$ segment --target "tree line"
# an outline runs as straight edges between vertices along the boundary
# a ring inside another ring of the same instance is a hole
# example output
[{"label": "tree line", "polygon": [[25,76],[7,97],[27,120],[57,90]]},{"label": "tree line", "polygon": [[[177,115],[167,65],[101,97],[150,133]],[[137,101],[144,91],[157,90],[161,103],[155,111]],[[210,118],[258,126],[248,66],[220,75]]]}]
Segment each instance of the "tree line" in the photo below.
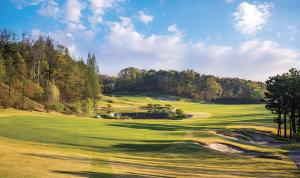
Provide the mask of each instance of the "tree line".
[{"label": "tree line", "polygon": [[117,77],[106,76],[102,75],[103,92],[109,94],[126,92],[131,93],[155,93],[172,95],[191,98],[197,100],[202,100],[220,103],[238,104],[245,103],[243,104],[252,103],[261,103],[265,88],[263,83],[235,78],[221,78],[210,75],[202,75],[192,70],[179,71],[171,70],[161,70],[157,71],[153,70],[142,70],[133,67],[129,67],[120,71]]},{"label": "tree line", "polygon": [[[40,36],[37,40],[33,40],[30,36],[24,33],[20,35],[5,29],[0,31],[0,83],[4,83],[8,88],[8,96],[4,96],[4,88],[0,94],[0,106],[5,107],[12,107],[22,109],[29,109],[24,107],[24,97],[29,98],[42,104],[47,108],[56,110],[74,112],[82,112],[78,110],[82,110],[89,112],[93,106],[95,107],[97,99],[100,97],[101,85],[99,74],[99,70],[97,65],[95,56],[89,53],[86,60],[82,59],[74,59],[70,54],[68,48],[62,45],[55,43],[51,38]],[[18,97],[12,93],[12,91],[19,93]]]},{"label": "tree line", "polygon": [[293,139],[300,139],[300,71],[294,68],[292,68],[287,72],[280,75],[273,76],[269,78],[266,82],[266,94],[265,92],[266,108],[269,110],[275,115],[274,120],[277,124],[277,135],[281,137]]},{"label": "tree line", "polygon": [[0,106],[7,108],[12,107],[20,109],[33,109],[25,107],[24,102],[30,99],[43,105],[48,109],[63,112],[92,113],[96,106],[97,101],[101,96],[101,91],[108,94],[125,92],[130,93],[153,93],[166,94],[191,98],[197,100],[203,100],[221,103],[259,103],[263,97],[264,87],[264,83],[234,78],[221,78],[209,75],[203,75],[191,70],[179,71],[171,70],[167,71],[163,70],[142,70],[132,67],[127,68],[120,71],[117,77],[101,75],[98,68],[95,55],[89,53],[86,59],[81,58],[77,59],[71,56],[67,47],[57,43],[47,36],[41,36],[37,39],[33,39],[30,35],[25,34],[17,34],[11,30],[1,29],[0,34]]}]

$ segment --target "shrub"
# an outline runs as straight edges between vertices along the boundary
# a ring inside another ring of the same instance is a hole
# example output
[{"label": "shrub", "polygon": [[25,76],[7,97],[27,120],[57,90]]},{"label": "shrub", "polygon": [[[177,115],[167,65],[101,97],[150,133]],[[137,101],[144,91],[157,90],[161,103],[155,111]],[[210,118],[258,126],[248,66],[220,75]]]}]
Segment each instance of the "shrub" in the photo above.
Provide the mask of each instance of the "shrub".
[{"label": "shrub", "polygon": [[51,105],[54,105],[59,102],[60,96],[60,92],[58,88],[53,81],[47,81],[47,88],[45,90],[47,98],[47,103]]},{"label": "shrub", "polygon": [[71,111],[75,113],[79,113],[82,112],[82,103],[79,101],[77,101],[73,103],[70,107]]},{"label": "shrub", "polygon": [[186,115],[182,109],[176,109],[175,114],[176,112],[176,117],[175,118],[177,119],[181,119],[186,118]]},{"label": "shrub", "polygon": [[165,107],[171,110],[172,109],[172,105],[168,104],[166,104]]},{"label": "shrub", "polygon": [[14,101],[13,104],[13,108],[18,109],[22,109],[22,105],[21,100],[18,100],[18,99]]},{"label": "shrub", "polygon": [[0,106],[1,104],[4,108],[8,108],[13,106],[13,99],[11,99],[8,97],[1,97],[0,95]]},{"label": "shrub", "polygon": [[113,103],[115,102],[111,99],[108,99],[107,102],[109,103]]},{"label": "shrub", "polygon": [[47,105],[45,106],[46,110],[47,110],[50,111],[48,110],[53,111],[60,112],[60,113],[64,112],[64,110],[65,106],[61,103],[57,103],[55,104]]},{"label": "shrub", "polygon": [[112,105],[111,104],[107,104],[106,111],[108,114],[112,112],[113,110]]},{"label": "shrub", "polygon": [[64,112],[64,110],[65,106],[61,103],[58,103],[54,105],[55,107],[55,111],[60,112]]},{"label": "shrub", "polygon": [[64,109],[64,113],[67,114],[72,114],[73,112],[70,108],[65,106]]},{"label": "shrub", "polygon": [[171,119],[176,117],[176,114],[172,112],[168,113],[168,118],[172,118]]},{"label": "shrub", "polygon": [[176,109],[176,111],[175,111],[177,115],[184,115],[185,114],[183,110],[181,109]]},{"label": "shrub", "polygon": [[133,119],[129,116],[122,116],[121,119]]},{"label": "shrub", "polygon": [[91,99],[86,99],[88,100],[83,100],[82,105],[82,110],[85,114],[90,115],[94,112],[93,107],[93,103]]}]

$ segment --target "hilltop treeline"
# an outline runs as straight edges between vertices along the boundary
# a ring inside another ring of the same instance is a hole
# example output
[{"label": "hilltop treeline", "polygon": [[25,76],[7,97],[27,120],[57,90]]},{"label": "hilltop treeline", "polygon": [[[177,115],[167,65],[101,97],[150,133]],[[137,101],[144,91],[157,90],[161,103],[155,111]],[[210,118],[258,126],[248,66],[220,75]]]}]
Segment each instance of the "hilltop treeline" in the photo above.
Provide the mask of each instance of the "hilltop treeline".
[{"label": "hilltop treeline", "polygon": [[264,92],[264,83],[256,82],[234,78],[220,78],[209,75],[202,75],[192,70],[179,71],[171,70],[168,71],[162,70],[157,71],[153,70],[142,70],[132,67],[120,71],[117,77],[102,76],[103,87],[103,91],[108,94],[121,92],[144,93],[149,93],[153,92],[158,93],[186,97],[198,100],[203,100],[221,103],[260,103]]},{"label": "hilltop treeline", "polygon": [[[8,91],[4,93],[4,87],[0,88],[0,106],[29,109],[31,108],[24,108],[25,97],[38,102],[49,108],[61,111],[71,109],[77,111],[82,109],[89,110],[96,102],[100,95],[100,87],[99,70],[96,63],[96,59],[94,55],[89,54],[85,63],[83,59],[76,60],[70,56],[68,48],[55,43],[51,38],[41,36],[36,40],[25,34],[19,35],[11,31],[5,30],[0,30],[0,83],[4,83],[8,87]],[[17,91],[18,95],[15,94]]]},{"label": "hilltop treeline", "polygon": [[274,120],[278,125],[278,130],[277,132],[278,136],[288,137],[291,139],[296,138],[300,139],[300,71],[293,68],[289,70],[289,72],[274,76],[270,77],[266,82],[266,91],[265,95],[266,101],[266,108],[272,112],[275,115]]}]

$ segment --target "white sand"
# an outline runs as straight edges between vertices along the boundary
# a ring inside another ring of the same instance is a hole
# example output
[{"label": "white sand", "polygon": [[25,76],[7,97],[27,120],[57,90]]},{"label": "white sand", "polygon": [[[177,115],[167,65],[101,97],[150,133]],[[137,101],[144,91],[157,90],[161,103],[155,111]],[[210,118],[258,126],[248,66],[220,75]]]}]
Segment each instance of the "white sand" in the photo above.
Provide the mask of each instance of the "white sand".
[{"label": "white sand", "polygon": [[212,143],[214,144],[210,144],[208,147],[211,149],[225,153],[243,153],[243,151],[233,148],[225,144],[217,143]]}]

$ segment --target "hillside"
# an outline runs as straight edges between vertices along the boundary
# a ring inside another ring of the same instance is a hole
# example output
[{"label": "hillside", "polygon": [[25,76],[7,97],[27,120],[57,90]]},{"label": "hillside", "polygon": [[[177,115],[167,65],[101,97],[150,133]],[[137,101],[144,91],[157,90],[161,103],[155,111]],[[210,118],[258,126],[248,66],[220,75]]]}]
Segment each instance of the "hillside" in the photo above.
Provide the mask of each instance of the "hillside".
[{"label": "hillside", "polygon": [[29,97],[24,96],[24,103],[23,108],[22,107],[22,94],[19,93],[12,89],[11,90],[11,101],[9,101],[7,100],[9,96],[9,87],[6,85],[0,82],[0,101],[1,105],[5,106],[6,105],[5,102],[12,102],[15,107],[18,108],[22,109],[40,111],[45,111],[45,106],[33,100],[28,98]]}]

